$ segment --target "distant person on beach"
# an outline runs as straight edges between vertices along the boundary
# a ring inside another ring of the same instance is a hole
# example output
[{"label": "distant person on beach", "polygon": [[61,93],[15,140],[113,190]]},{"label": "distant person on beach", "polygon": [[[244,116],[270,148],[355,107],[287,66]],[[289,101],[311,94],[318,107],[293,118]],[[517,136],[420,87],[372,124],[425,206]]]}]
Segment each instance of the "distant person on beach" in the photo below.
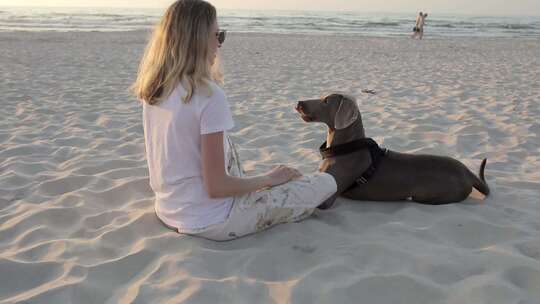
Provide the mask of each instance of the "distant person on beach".
[{"label": "distant person on beach", "polygon": [[429,15],[427,14],[428,13],[424,14],[421,12],[420,11],[418,16],[417,16],[415,25],[413,29],[413,36],[412,34],[411,38],[417,38],[421,40],[423,38],[423,34],[425,22],[425,18]]},{"label": "distant person on beach", "polygon": [[225,40],[226,32],[219,29],[215,7],[203,0],[178,0],[169,7],[153,32],[140,65],[137,79],[131,88],[143,105],[143,124],[150,185],[155,195],[155,210],[158,217],[166,226],[181,233],[219,241],[232,239],[260,231],[281,223],[295,222],[306,218],[322,203],[336,192],[337,186],[333,176],[321,172],[303,176],[296,169],[281,165],[259,176],[245,177],[235,147],[227,133],[234,125],[230,107],[224,91],[220,86],[222,80],[217,53]]}]

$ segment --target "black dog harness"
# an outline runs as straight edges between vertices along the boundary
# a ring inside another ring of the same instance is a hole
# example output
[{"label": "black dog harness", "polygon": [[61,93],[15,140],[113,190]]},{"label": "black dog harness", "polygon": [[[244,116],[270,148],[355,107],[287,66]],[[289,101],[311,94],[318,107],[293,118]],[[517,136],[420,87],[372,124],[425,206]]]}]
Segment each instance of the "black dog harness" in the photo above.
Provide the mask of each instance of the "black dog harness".
[{"label": "black dog harness", "polygon": [[372,161],[369,167],[362,173],[360,177],[356,179],[354,184],[347,188],[345,192],[358,185],[366,184],[374,174],[382,158],[388,154],[388,150],[384,148],[380,148],[378,144],[371,138],[364,138],[339,145],[326,148],[326,141],[320,146],[319,150],[323,159],[351,153],[363,149],[369,149]]}]

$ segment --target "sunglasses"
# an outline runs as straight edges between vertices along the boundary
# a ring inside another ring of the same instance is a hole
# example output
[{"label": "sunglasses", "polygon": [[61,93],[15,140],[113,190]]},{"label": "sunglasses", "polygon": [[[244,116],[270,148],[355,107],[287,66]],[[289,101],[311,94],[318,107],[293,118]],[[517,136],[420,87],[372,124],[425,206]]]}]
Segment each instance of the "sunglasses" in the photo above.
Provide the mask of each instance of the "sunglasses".
[{"label": "sunglasses", "polygon": [[219,43],[222,44],[224,43],[226,35],[226,30],[221,30],[215,33],[216,37],[217,38]]}]

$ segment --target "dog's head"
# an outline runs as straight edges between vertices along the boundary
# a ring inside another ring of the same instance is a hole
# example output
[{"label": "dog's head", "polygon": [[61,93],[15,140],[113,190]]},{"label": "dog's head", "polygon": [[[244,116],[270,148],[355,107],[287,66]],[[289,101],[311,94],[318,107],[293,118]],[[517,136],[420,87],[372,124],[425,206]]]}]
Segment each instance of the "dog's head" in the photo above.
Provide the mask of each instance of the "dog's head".
[{"label": "dog's head", "polygon": [[338,130],[347,128],[358,119],[360,115],[355,99],[346,95],[337,93],[333,93],[317,99],[299,101],[296,106],[296,110],[301,116],[304,121],[309,122],[324,122],[329,128]]}]

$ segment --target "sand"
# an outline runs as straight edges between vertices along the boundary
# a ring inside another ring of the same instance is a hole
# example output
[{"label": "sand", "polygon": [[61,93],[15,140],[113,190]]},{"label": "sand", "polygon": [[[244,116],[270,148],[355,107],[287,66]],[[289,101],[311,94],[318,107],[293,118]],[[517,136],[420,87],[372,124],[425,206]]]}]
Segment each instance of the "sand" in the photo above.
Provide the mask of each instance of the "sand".
[{"label": "sand", "polygon": [[[240,148],[239,153],[248,174],[259,174],[282,162],[307,173],[316,171],[320,160],[317,149],[324,139],[324,125],[304,123],[294,110],[295,101],[338,90],[357,97],[367,134],[391,150],[414,153],[431,153],[456,157],[476,173],[482,158],[488,157],[486,177],[493,193],[485,200],[469,199],[459,204],[432,206],[401,202],[361,202],[340,199],[335,207],[300,223],[281,225],[259,234],[223,243],[179,235],[161,225],[153,212],[153,195],[149,187],[141,121],[141,107],[126,89],[134,79],[148,33],[0,33],[0,260],[0,303],[430,303],[539,303],[540,293],[540,40],[471,38],[409,40],[407,36],[391,38],[340,37],[305,35],[230,34],[222,50],[227,92],[237,125],[230,134]],[[374,89],[377,95],[361,93],[361,89]]]}]

